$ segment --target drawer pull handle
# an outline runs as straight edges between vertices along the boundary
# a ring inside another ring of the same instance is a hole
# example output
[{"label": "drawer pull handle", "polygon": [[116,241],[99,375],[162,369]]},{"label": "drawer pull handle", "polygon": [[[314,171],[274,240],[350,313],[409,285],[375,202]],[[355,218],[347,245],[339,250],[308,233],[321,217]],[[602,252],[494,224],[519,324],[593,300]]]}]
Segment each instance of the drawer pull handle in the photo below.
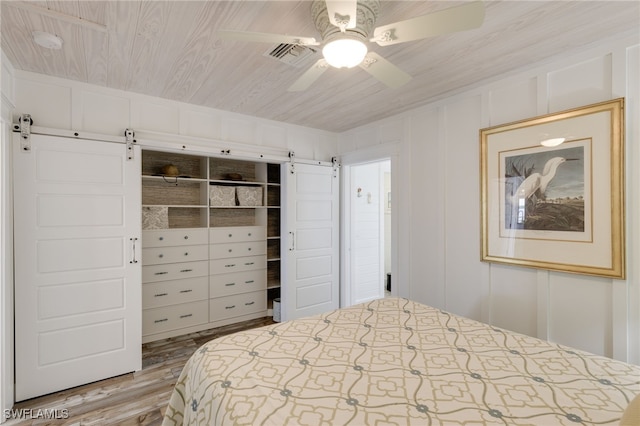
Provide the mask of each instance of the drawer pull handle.
[{"label": "drawer pull handle", "polygon": [[180,290],[180,293],[187,293],[192,292],[192,289],[188,289],[184,290]]},{"label": "drawer pull handle", "polygon": [[251,251],[253,249],[250,247],[249,246],[248,251]]},{"label": "drawer pull handle", "polygon": [[232,283],[226,283],[225,286],[233,286],[237,283],[234,282]]},{"label": "drawer pull handle", "polygon": [[194,270],[192,269],[182,269],[184,270],[180,270],[180,272],[191,272]]},{"label": "drawer pull handle", "polygon": [[168,321],[168,319],[166,318],[163,319],[155,320],[154,323],[160,323]]},{"label": "drawer pull handle", "polygon": [[163,254],[159,254],[158,258],[159,256],[159,258],[163,258],[164,255]]},{"label": "drawer pull handle", "polygon": [[248,233],[248,236],[252,236],[252,233]]},{"label": "drawer pull handle", "polygon": [[252,302],[248,302],[244,304],[247,306],[249,306],[254,304],[255,302],[253,301]]},{"label": "drawer pull handle", "polygon": [[247,284],[254,283],[254,280],[249,280],[244,282]]},{"label": "drawer pull handle", "polygon": [[244,264],[247,266],[254,265],[254,262],[248,262]]},{"label": "drawer pull handle", "polygon": [[225,267],[234,267],[237,265],[233,264],[229,264],[225,265]]},{"label": "drawer pull handle", "polygon": [[168,272],[156,272],[155,275],[161,275],[168,274]]},{"label": "drawer pull handle", "polygon": [[193,316],[193,314],[184,314],[186,315],[182,315],[181,314],[180,319],[188,318]]},{"label": "drawer pull handle", "polygon": [[232,249],[228,249],[228,251],[230,254],[233,250]]},{"label": "drawer pull handle", "polygon": [[188,256],[189,254],[190,253],[186,252],[185,251],[184,256]]},{"label": "drawer pull handle", "polygon": [[225,309],[231,309],[235,308],[235,305],[230,305],[232,306],[226,306]]},{"label": "drawer pull handle", "polygon": [[167,293],[157,293],[159,294],[154,294],[154,297],[159,297],[166,296],[169,294]]},{"label": "drawer pull handle", "polygon": [[163,241],[164,237],[159,237],[159,240],[162,241]]},{"label": "drawer pull handle", "polygon": [[186,234],[184,237],[185,240],[189,238],[188,234],[187,236]]},{"label": "drawer pull handle", "polygon": [[232,236],[232,234],[228,234],[228,237],[231,238]]}]

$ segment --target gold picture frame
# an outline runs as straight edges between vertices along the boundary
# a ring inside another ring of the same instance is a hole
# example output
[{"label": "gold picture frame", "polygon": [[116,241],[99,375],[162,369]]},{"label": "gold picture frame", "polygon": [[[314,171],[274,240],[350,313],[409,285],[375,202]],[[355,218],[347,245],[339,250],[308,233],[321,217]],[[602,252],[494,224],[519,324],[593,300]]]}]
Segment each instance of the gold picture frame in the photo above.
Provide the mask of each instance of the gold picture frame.
[{"label": "gold picture frame", "polygon": [[[604,102],[480,130],[481,208],[481,261],[491,262],[621,279],[625,278],[624,155],[624,98]],[[552,146],[553,139],[565,139],[560,145]]]}]

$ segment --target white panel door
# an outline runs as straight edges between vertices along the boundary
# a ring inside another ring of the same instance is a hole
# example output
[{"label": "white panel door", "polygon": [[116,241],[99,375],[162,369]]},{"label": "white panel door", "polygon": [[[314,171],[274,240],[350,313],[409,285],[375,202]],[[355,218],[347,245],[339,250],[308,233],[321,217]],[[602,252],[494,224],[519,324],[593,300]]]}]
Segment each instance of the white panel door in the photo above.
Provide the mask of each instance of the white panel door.
[{"label": "white panel door", "polygon": [[135,146],[134,160],[127,160],[125,144],[38,135],[31,135],[31,151],[20,150],[19,135],[14,135],[15,301],[16,400],[22,400],[141,369],[141,277],[139,240],[141,232],[140,150]]},{"label": "white panel door", "polygon": [[282,215],[284,224],[282,238],[285,243],[283,251],[283,274],[285,278],[281,292],[282,320],[289,320],[325,312],[339,307],[339,182],[338,169],[329,166],[295,163],[283,167],[284,172],[285,196]]},{"label": "white panel door", "polygon": [[384,247],[384,218],[385,202],[383,162],[375,162],[351,166],[350,202],[351,211],[349,240],[351,269],[351,297],[350,304],[356,304],[384,297]]}]

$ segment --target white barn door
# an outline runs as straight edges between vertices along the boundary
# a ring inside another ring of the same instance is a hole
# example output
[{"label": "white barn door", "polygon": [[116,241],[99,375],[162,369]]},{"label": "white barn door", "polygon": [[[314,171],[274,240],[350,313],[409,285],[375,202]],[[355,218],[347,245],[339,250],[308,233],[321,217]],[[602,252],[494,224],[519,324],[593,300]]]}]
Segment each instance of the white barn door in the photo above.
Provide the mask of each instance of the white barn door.
[{"label": "white barn door", "polygon": [[141,196],[139,147],[135,147],[134,160],[128,160],[124,144],[32,134],[30,151],[21,150],[18,133],[14,139],[15,307],[16,400],[23,400],[141,369],[141,319],[140,216]]},{"label": "white barn door", "polygon": [[285,282],[281,291],[282,305],[282,320],[289,320],[325,312],[339,307],[339,181],[338,168],[327,165],[293,163],[283,167],[285,191],[284,209],[282,213],[284,225],[282,239],[285,243],[283,253]]}]

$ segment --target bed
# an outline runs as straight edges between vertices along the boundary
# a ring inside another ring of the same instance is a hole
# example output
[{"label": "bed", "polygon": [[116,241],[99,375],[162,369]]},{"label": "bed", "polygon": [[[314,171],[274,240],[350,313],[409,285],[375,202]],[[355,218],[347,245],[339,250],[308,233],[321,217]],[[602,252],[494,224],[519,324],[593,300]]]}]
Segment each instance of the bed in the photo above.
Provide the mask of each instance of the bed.
[{"label": "bed", "polygon": [[165,414],[163,425],[390,425],[487,424],[532,425],[617,424],[629,403],[640,391],[640,367],[580,351],[490,326],[402,298],[386,298],[318,315],[237,333],[208,342],[196,351],[185,366],[175,387]]}]

